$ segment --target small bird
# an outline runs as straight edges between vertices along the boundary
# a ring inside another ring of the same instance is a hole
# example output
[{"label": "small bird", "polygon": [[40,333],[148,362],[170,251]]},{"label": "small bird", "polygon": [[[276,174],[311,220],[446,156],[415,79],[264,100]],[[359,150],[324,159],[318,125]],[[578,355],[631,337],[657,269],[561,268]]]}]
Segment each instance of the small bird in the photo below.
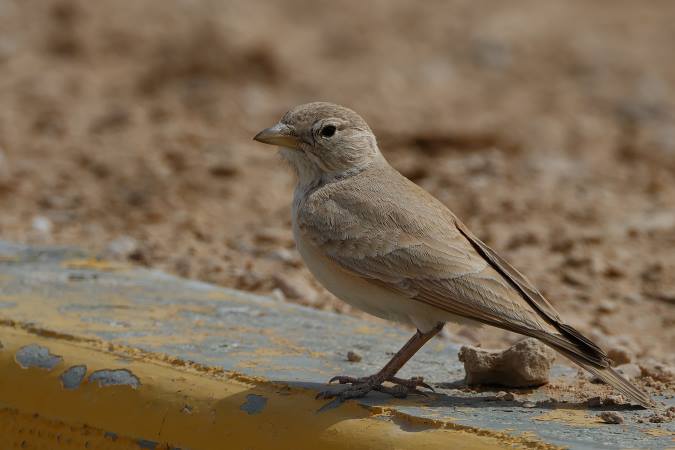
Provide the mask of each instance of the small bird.
[{"label": "small bird", "polygon": [[407,361],[448,322],[479,325],[484,324],[537,338],[634,401],[645,407],[652,405],[650,397],[618,374],[611,366],[611,361],[602,349],[563,320],[555,309],[525,277],[472,233],[445,205],[390,166],[380,151],[375,137],[367,123],[354,111],[332,103],[313,102],[290,109],[277,124],[258,133],[254,140],[280,147],[280,153],[298,175],[292,205],[292,226],[297,248],[308,268],[321,284],[340,299],[374,316],[414,326],[418,330],[380,371],[367,377],[338,376],[329,381],[351,385],[340,392],[328,391],[318,394],[324,398],[337,397],[341,400],[361,397],[374,390],[401,397],[409,393],[421,393],[418,388],[430,388],[420,376],[402,380],[395,375]]}]

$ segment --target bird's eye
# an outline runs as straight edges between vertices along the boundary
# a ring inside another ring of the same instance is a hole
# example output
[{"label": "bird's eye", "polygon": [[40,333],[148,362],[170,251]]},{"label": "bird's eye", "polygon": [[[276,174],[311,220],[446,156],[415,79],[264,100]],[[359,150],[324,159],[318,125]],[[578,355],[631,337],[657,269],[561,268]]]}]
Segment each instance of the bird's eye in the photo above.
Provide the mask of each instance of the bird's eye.
[{"label": "bird's eye", "polygon": [[326,137],[331,137],[335,134],[336,130],[336,126],[332,125],[325,125],[325,126],[321,128],[320,132],[321,136]]}]

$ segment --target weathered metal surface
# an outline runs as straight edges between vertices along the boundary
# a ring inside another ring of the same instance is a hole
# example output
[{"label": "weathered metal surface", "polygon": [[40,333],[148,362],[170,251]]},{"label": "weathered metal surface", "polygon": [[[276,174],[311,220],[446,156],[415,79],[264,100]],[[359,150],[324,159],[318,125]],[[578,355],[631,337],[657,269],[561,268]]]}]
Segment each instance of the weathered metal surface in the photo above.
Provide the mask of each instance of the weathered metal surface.
[{"label": "weathered metal surface", "polygon": [[[386,324],[318,311],[199,282],[185,280],[156,271],[88,259],[86,254],[70,249],[40,249],[0,242],[0,324],[0,340],[7,345],[9,329],[39,336],[42,344],[52,352],[56,351],[44,342],[77,342],[80,347],[117,354],[115,367],[103,367],[90,357],[51,365],[60,382],[49,389],[65,389],[74,392],[97,385],[107,389],[128,388],[139,393],[155,392],[164,370],[157,366],[157,375],[145,379],[130,369],[138,359],[156,361],[181,372],[200,368],[206,375],[243,374],[251,384],[273,383],[275,395],[248,392],[234,409],[255,421],[264,418],[282,402],[291,406],[295,394],[281,395],[278,386],[289,386],[290,392],[325,389],[325,381],[336,374],[367,375],[379,369],[411,332]],[[675,427],[671,424],[637,423],[637,418],[649,416],[649,411],[621,408],[626,421],[623,425],[603,425],[595,416],[599,410],[589,411],[571,397],[569,403],[549,402],[545,391],[533,391],[524,401],[494,402],[494,392],[468,393],[455,389],[463,377],[463,369],[457,358],[458,347],[446,341],[432,340],[402,371],[401,376],[423,376],[438,387],[436,394],[395,401],[376,393],[358,402],[363,408],[311,400],[311,396],[298,396],[298,404],[315,406],[316,417],[339,414],[346,421],[354,411],[366,411],[370,421],[389,423],[405,435],[414,431],[458,430],[496,440],[489,445],[554,445],[575,448],[665,448],[675,446]],[[555,365],[554,375],[561,383],[577,374],[575,370]],[[442,441],[427,441],[424,433],[411,442],[444,444],[452,436],[433,434]],[[364,357],[360,363],[349,363],[345,355],[352,349]],[[299,412],[290,410],[278,426],[284,427]],[[161,436],[135,435],[153,442],[170,442]],[[363,439],[358,429],[348,428],[354,439]],[[192,406],[186,403],[180,411],[188,418]],[[200,393],[217,401],[219,391]],[[10,350],[0,348],[0,360]],[[9,404],[0,396],[0,406]]]}]

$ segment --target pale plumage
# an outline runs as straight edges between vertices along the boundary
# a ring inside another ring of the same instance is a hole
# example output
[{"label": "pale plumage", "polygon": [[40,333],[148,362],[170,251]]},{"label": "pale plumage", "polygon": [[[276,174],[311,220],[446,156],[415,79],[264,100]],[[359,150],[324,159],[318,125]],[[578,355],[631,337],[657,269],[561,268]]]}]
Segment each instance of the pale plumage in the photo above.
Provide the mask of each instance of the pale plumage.
[{"label": "pale plumage", "polygon": [[466,320],[490,325],[538,338],[641,404],[648,405],[651,399],[611,370],[608,356],[591,341],[563,322],[553,307],[528,280],[476,237],[440,202],[392,168],[380,153],[374,137],[363,120],[351,110],[327,103],[316,103],[297,107],[287,113],[277,127],[285,128],[280,141],[258,135],[261,141],[280,144],[299,177],[293,208],[294,233],[299,250],[313,274],[335,295],[374,315],[415,325],[427,341],[437,331],[439,323]]}]

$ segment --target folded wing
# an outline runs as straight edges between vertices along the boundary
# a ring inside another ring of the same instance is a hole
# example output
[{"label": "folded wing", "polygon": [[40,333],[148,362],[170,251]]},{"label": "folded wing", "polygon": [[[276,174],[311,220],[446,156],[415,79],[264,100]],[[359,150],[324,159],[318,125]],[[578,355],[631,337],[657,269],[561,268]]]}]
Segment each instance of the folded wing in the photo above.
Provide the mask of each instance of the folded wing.
[{"label": "folded wing", "polygon": [[[628,396],[643,404],[649,404],[649,398],[611,370],[608,356],[591,341],[569,325],[563,323],[554,308],[525,277],[476,237],[441,203],[394,171],[386,176],[361,179],[357,176],[337,183],[350,183],[350,186],[328,185],[314,192],[301,206],[298,225],[302,233],[323,249],[327,256],[343,268],[371,282],[453,314],[473,319],[483,323],[541,339],[586,369],[597,374]],[[386,186],[373,181],[379,179],[389,180]]]}]

